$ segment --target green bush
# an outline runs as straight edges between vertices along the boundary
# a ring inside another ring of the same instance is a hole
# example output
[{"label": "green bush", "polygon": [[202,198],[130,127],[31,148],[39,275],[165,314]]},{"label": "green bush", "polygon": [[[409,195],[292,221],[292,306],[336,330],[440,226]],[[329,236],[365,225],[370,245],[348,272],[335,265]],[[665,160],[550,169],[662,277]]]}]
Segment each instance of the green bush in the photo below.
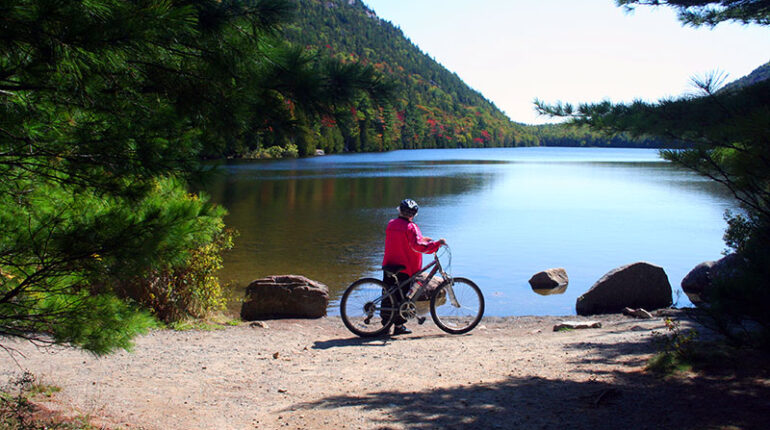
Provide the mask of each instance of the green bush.
[{"label": "green bush", "polygon": [[233,246],[234,232],[224,228],[223,217],[225,213],[224,209],[209,204],[205,196],[187,193],[177,181],[164,180],[158,182],[150,195],[136,206],[135,213],[144,219],[153,218],[163,225],[163,234],[153,233],[151,238],[155,257],[144,265],[126,266],[123,261],[106,261],[100,278],[109,280],[100,284],[98,289],[115,291],[119,296],[131,299],[148,310],[158,319],[167,323],[189,318],[204,318],[212,312],[223,308],[225,303],[223,292],[216,273],[222,266],[222,253]]},{"label": "green bush", "polygon": [[293,144],[286,144],[285,148],[277,145],[266,148],[260,148],[246,153],[243,158],[252,159],[268,159],[291,158],[298,158],[299,152],[297,145]]},{"label": "green bush", "polygon": [[212,241],[189,252],[188,258],[184,263],[160,270],[149,271],[143,278],[134,280],[132,291],[128,294],[146,307],[160,320],[167,323],[182,321],[187,318],[204,318],[214,311],[223,309],[225,305],[223,290],[216,273],[222,266],[222,253],[232,247],[234,233],[229,230],[223,230],[214,237]]}]

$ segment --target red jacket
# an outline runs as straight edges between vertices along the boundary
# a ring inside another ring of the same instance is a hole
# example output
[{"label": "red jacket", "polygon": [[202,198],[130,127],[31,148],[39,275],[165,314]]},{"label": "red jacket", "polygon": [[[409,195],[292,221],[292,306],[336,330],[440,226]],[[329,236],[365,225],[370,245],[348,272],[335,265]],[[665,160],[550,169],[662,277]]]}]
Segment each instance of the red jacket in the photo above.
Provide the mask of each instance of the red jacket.
[{"label": "red jacket", "polygon": [[438,250],[441,245],[438,241],[430,241],[423,237],[418,227],[415,223],[400,217],[389,221],[386,230],[385,253],[382,265],[403,265],[407,268],[402,271],[410,276],[419,271],[422,267],[422,253],[432,254]]}]

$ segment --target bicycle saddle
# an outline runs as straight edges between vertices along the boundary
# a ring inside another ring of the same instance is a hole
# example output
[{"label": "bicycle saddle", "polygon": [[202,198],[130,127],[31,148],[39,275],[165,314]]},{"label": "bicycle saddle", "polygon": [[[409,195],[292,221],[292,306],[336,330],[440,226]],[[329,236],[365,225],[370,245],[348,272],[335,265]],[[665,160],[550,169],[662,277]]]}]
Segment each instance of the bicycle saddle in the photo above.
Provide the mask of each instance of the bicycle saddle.
[{"label": "bicycle saddle", "polygon": [[393,276],[394,276],[399,272],[406,268],[406,266],[402,265],[384,265],[386,266],[382,266],[382,269],[386,275]]}]

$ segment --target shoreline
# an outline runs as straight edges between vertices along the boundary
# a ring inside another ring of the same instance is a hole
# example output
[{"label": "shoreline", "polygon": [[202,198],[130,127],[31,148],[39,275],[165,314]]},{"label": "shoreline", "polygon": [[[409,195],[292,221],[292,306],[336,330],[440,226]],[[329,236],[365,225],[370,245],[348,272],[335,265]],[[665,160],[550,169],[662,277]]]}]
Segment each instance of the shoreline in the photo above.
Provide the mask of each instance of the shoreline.
[{"label": "shoreline", "polygon": [[[41,382],[62,388],[49,398],[37,399],[41,406],[66,416],[84,416],[103,428],[182,429],[243,429],[304,428],[308,429],[495,428],[578,428],[615,429],[617,416],[650,428],[702,428],[712,424],[732,424],[728,408],[740,407],[742,420],[765,420],[762,396],[770,396],[770,383],[760,387],[756,398],[740,394],[724,400],[724,386],[719,389],[720,398],[689,406],[695,393],[717,394],[716,390],[697,381],[665,382],[643,371],[647,360],[657,351],[652,332],[664,329],[663,317],[644,320],[613,314],[590,317],[522,316],[484,318],[478,327],[466,335],[455,336],[442,333],[430,320],[423,325],[411,325],[413,335],[368,339],[355,338],[336,316],[310,320],[267,320],[264,328],[248,322],[211,331],[187,331],[157,330],[137,338],[133,353],[120,352],[101,358],[71,348],[57,347],[41,349],[24,342],[3,343],[25,354],[16,359]],[[601,320],[602,328],[553,332],[553,326],[562,320]],[[6,381],[20,370],[7,355],[0,362],[0,376]],[[649,410],[662,411],[650,417]]]}]

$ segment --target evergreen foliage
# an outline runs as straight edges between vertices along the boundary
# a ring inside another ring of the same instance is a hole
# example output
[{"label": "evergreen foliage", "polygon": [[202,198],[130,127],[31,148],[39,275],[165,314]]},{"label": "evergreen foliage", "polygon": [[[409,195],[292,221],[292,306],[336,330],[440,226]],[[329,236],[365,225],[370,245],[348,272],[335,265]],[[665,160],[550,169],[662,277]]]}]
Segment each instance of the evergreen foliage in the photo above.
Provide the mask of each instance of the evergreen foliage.
[{"label": "evergreen foliage", "polygon": [[570,147],[605,147],[628,148],[665,148],[685,147],[684,143],[646,136],[632,137],[626,133],[619,133],[609,134],[593,130],[586,126],[577,126],[570,124],[547,124],[533,127],[535,139],[539,146]]},{"label": "evergreen foliage", "polygon": [[0,334],[41,342],[72,343],[99,354],[130,346],[130,338],[153,325],[155,320],[140,305],[152,307],[155,315],[165,320],[200,315],[220,305],[221,288],[213,275],[219,263],[218,254],[230,245],[221,223],[224,210],[185,190],[187,181],[202,174],[198,160],[204,155],[219,155],[282,140],[296,145],[303,154],[303,118],[319,118],[366,98],[374,110],[388,96],[389,86],[371,67],[322,60],[302,49],[286,45],[278,31],[294,11],[286,0],[134,0],[22,0],[0,1],[0,309]]},{"label": "evergreen foliage", "polygon": [[[719,90],[721,78],[718,74],[692,80],[701,93],[652,103],[639,101],[629,104],[616,104],[609,102],[576,106],[558,103],[552,106],[538,101],[537,106],[542,113],[571,119],[571,123],[611,134],[622,132],[635,136],[652,136],[686,143],[691,148],[684,150],[664,150],[663,156],[675,163],[693,170],[727,187],[741,204],[744,213],[726,215],[728,222],[725,240],[729,248],[740,256],[743,263],[735,272],[724,278],[714,280],[710,300],[709,312],[718,329],[734,339],[734,324],[741,324],[749,320],[764,327],[762,341],[770,347],[770,319],[766,310],[770,304],[770,226],[770,80],[747,81]],[[749,14],[740,19],[765,24],[766,10],[760,7],[754,15]],[[760,2],[732,2],[737,9],[743,3],[759,6]]]},{"label": "evergreen foliage", "polygon": [[617,4],[631,10],[637,5],[654,6],[659,6],[663,5],[672,7],[676,9],[680,20],[685,24],[696,26],[707,25],[712,27],[722,22],[729,21],[734,21],[746,24],[755,24],[766,25],[770,24],[770,1],[766,0],[616,0]]}]

